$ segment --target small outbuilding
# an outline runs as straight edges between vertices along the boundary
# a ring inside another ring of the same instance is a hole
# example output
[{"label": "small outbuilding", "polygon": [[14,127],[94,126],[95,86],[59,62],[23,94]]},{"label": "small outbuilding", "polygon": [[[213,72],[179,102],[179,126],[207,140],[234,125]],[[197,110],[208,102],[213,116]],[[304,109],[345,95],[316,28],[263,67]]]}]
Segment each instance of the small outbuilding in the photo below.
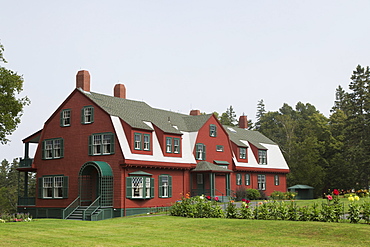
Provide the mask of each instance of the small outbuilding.
[{"label": "small outbuilding", "polygon": [[296,192],[297,194],[296,199],[314,199],[313,194],[313,192],[314,188],[310,186],[306,185],[293,185],[295,186],[288,187],[288,191],[292,192]]}]

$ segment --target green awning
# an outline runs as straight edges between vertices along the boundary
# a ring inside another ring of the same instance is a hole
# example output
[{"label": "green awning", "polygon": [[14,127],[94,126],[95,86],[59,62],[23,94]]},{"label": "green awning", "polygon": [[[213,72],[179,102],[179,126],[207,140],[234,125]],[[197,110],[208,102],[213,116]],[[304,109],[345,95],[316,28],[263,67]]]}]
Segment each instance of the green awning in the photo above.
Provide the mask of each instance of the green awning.
[{"label": "green awning", "polygon": [[97,168],[100,174],[100,176],[113,176],[113,173],[111,168],[109,164],[105,162],[101,161],[88,161],[90,162],[86,162],[81,169],[81,171],[82,171],[84,167],[91,165]]},{"label": "green awning", "polygon": [[135,171],[137,172],[133,172],[129,173],[130,176],[134,175],[141,176],[152,176],[152,174],[141,171]]},{"label": "green awning", "polygon": [[214,160],[214,163],[218,165],[229,165],[230,163],[226,161],[224,161]]}]

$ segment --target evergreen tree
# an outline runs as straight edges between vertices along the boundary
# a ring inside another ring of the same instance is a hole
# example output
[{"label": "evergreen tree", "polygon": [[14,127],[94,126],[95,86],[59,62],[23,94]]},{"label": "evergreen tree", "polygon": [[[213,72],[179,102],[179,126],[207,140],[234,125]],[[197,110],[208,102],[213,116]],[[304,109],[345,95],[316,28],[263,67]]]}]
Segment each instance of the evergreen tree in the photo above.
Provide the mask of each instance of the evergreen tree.
[{"label": "evergreen tree", "polygon": [[257,108],[256,119],[255,129],[258,130],[260,129],[260,120],[266,112],[265,107],[265,105],[262,98],[259,102],[258,100]]},{"label": "evergreen tree", "polygon": [[226,112],[222,113],[220,120],[221,124],[226,125],[232,126],[236,126],[237,121],[236,119],[236,115],[234,110],[231,104],[229,108],[227,108]]}]

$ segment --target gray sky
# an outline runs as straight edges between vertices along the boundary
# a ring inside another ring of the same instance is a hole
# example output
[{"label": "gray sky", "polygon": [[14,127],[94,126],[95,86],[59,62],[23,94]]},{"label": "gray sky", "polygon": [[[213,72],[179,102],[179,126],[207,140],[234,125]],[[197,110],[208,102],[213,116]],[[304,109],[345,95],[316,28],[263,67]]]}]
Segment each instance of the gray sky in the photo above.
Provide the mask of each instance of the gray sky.
[{"label": "gray sky", "polygon": [[21,140],[42,128],[47,119],[75,88],[75,76],[78,70],[85,69],[91,73],[91,91],[112,95],[114,85],[118,82],[125,84],[127,91],[127,98],[144,101],[153,107],[188,114],[192,108],[209,113],[215,111],[222,113],[232,104],[238,117],[244,113],[251,119],[255,119],[257,102],[263,98],[267,111],[277,111],[285,102],[294,107],[298,101],[311,104],[328,117],[334,101],[335,90],[339,84],[347,89],[352,72],[358,64],[365,66],[370,65],[370,1],[322,1],[272,0],[268,1],[236,0],[232,1],[206,0],[161,0],[49,1],[14,1],[1,2],[0,27],[0,39],[5,48],[6,67],[23,75],[25,80],[22,96],[27,95],[32,102],[24,111],[21,124],[11,138],[11,143],[0,147],[0,160],[24,156],[24,149]]}]

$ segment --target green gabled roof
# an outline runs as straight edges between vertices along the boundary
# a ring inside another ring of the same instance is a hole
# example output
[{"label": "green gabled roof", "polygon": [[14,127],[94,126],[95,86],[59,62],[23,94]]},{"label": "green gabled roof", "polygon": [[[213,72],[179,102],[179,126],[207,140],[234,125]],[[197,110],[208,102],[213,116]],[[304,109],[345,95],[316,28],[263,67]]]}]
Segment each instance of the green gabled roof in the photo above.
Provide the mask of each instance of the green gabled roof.
[{"label": "green gabled roof", "polygon": [[92,92],[80,91],[103,109],[110,115],[119,117],[132,127],[134,128],[148,130],[153,130],[151,127],[144,123],[144,121],[152,123],[164,132],[166,133],[181,134],[181,131],[197,131],[209,119],[212,114],[196,116],[192,116],[159,109],[153,108],[144,102],[125,99]]},{"label": "green gabled roof", "polygon": [[259,143],[271,144],[276,145],[274,142],[259,132],[258,131],[248,130],[236,127],[228,126],[224,125],[223,127],[224,127],[229,135],[231,141],[235,143],[237,146],[246,147],[247,145],[242,142],[241,141],[241,140],[248,141],[259,149],[267,149],[266,147]]},{"label": "green gabled roof", "polygon": [[197,172],[214,171],[212,172],[230,172],[232,171],[228,169],[211,163],[206,161],[200,161],[197,165],[192,171]]}]

